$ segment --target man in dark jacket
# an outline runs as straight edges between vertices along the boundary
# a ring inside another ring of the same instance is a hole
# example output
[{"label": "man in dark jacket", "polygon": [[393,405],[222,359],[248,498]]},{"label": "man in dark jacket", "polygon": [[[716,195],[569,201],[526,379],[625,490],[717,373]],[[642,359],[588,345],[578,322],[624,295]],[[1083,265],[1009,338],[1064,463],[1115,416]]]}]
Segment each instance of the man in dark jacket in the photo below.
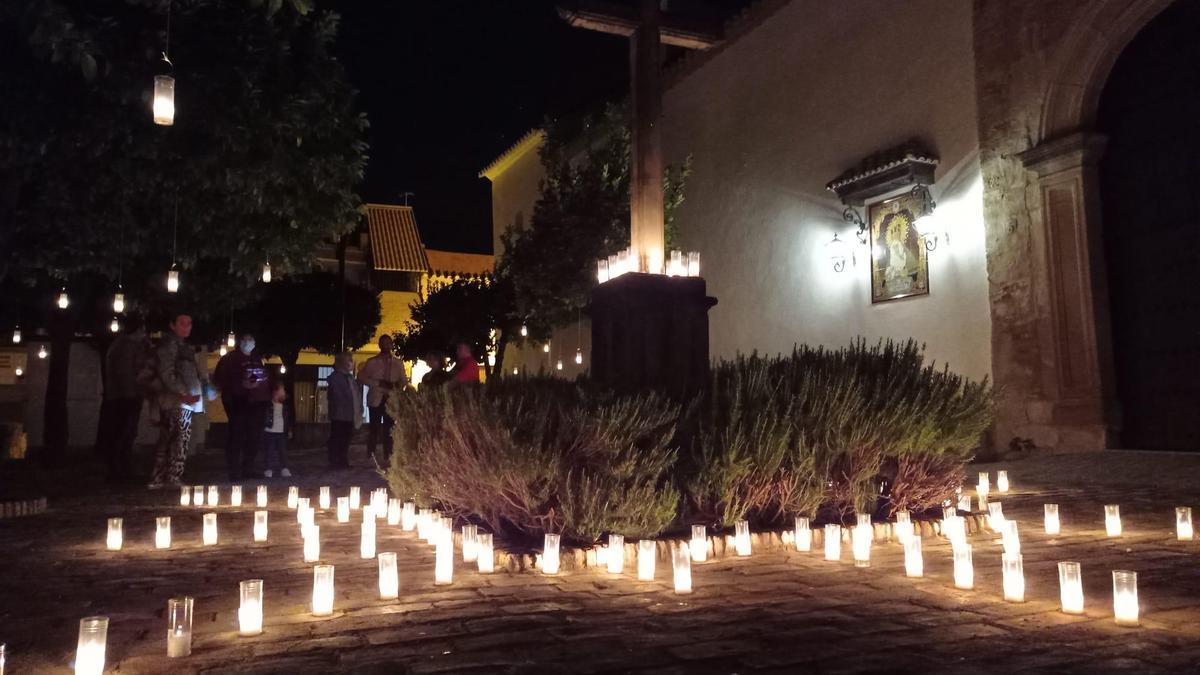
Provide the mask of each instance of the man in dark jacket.
[{"label": "man in dark jacket", "polygon": [[214,372],[214,382],[220,391],[222,402],[229,420],[226,453],[227,470],[231,481],[238,481],[246,477],[258,477],[254,467],[255,458],[262,441],[263,424],[270,402],[271,392],[265,367],[257,350],[254,335],[244,334],[239,341],[238,348],[221,358]]},{"label": "man in dark jacket", "polygon": [[153,400],[152,409],[160,428],[149,488],[154,489],[180,485],[190,441],[192,414],[203,411],[204,398],[213,399],[205,374],[197,362],[194,350],[186,342],[192,330],[192,318],[186,311],[175,311],[169,324],[169,330],[164,334],[155,351],[151,368],[146,370],[153,375],[146,383]]},{"label": "man in dark jacket", "polygon": [[110,482],[124,482],[133,478],[131,458],[133,444],[136,438],[143,400],[137,378],[151,354],[151,346],[139,317],[131,316],[126,321],[125,331],[112,342],[105,355],[104,386],[100,426],[97,443],[105,458]]}]

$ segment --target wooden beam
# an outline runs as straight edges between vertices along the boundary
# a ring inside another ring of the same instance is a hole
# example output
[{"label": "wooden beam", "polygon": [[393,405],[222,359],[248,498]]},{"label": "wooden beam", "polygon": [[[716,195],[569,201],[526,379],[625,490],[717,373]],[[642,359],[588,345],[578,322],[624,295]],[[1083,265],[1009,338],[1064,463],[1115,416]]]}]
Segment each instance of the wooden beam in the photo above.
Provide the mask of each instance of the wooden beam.
[{"label": "wooden beam", "polygon": [[[599,1],[583,1],[570,6],[558,6],[559,15],[572,27],[628,37],[632,36],[640,24],[641,18],[636,9]],[[663,44],[704,51],[721,42],[721,30],[716,22],[695,18],[687,18],[663,14],[659,25],[660,39]]]}]

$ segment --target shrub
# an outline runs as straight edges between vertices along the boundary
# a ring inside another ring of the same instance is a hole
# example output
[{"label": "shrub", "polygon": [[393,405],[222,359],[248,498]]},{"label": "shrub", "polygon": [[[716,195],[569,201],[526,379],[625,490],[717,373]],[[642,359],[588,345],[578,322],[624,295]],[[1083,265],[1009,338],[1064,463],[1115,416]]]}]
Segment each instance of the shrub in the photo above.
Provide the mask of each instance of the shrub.
[{"label": "shrub", "polygon": [[676,456],[670,445],[679,408],[658,396],[617,397],[549,378],[507,379],[476,388],[434,389],[398,397],[390,403],[396,420],[396,449],[387,476],[394,494],[410,495],[455,514],[476,516],[504,536],[535,538],[546,532],[561,532],[566,539],[590,543],[605,531],[648,537],[662,531],[675,517],[680,494],[670,482]]}]

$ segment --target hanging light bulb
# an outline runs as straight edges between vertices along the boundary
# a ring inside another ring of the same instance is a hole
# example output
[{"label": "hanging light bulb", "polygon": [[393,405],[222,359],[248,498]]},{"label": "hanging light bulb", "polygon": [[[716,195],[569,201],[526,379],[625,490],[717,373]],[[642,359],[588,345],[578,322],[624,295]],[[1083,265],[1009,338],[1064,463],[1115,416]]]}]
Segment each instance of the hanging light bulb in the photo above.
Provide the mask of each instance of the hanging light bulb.
[{"label": "hanging light bulb", "polygon": [[578,365],[582,365],[583,361],[583,356],[581,348],[577,348],[575,356],[575,363]]},{"label": "hanging light bulb", "polygon": [[22,335],[19,326],[14,328],[12,336],[12,344],[19,344],[22,339]]},{"label": "hanging light bulb", "polygon": [[547,343],[543,345],[543,352],[545,353],[549,353],[550,351],[550,345],[551,344]]},{"label": "hanging light bulb", "polygon": [[112,333],[117,333],[120,329],[120,325],[117,317],[114,317],[110,323],[109,328]]},{"label": "hanging light bulb", "polygon": [[119,290],[114,294],[113,303],[113,311],[118,314],[125,312],[125,298],[124,293]]},{"label": "hanging light bulb", "polygon": [[15,376],[19,378],[23,376],[23,369],[20,367],[15,367],[14,372]]},{"label": "hanging light bulb", "polygon": [[219,349],[219,356],[225,356],[228,352],[228,350],[225,345],[221,345]]},{"label": "hanging light bulb", "polygon": [[157,75],[154,79],[154,88],[152,108],[154,124],[169,126],[173,125],[175,113],[175,79],[169,75]]},{"label": "hanging light bulb", "polygon": [[67,309],[69,305],[69,297],[64,287],[57,296],[56,301],[57,307],[60,309]]},{"label": "hanging light bulb", "polygon": [[527,337],[528,335],[528,330],[526,325],[522,324],[521,328],[520,329],[520,333],[521,337]]},{"label": "hanging light bulb", "polygon": [[272,277],[271,267],[269,262],[265,262],[263,267],[261,277],[262,283],[271,283]]},{"label": "hanging light bulb", "polygon": [[236,337],[234,332],[230,331],[227,336],[225,346],[230,349],[234,348],[236,345]]},{"label": "hanging light bulb", "polygon": [[561,371],[563,370],[563,360],[559,359],[556,364],[556,370]]},{"label": "hanging light bulb", "polygon": [[281,364],[279,369],[279,373],[284,375],[287,371],[286,365],[285,364]]},{"label": "hanging light bulb", "polygon": [[173,293],[178,292],[180,284],[179,273],[174,264],[173,264],[167,275],[166,286],[168,292]]},{"label": "hanging light bulb", "polygon": [[39,359],[44,359],[48,356],[48,352],[45,345],[40,345],[38,350],[37,355]]}]

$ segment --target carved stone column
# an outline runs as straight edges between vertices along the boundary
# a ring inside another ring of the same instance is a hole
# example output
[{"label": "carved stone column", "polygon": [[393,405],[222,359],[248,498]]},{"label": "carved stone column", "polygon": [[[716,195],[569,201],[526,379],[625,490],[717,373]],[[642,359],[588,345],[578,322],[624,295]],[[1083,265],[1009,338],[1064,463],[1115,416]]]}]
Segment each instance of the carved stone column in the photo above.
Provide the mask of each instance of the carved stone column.
[{"label": "carved stone column", "polygon": [[1057,429],[1059,449],[1101,449],[1109,446],[1119,426],[1119,412],[1114,398],[1110,322],[1103,245],[1097,164],[1106,140],[1103,136],[1081,132],[1044,143],[1018,155],[1025,167],[1038,175],[1042,226],[1034,235],[1034,277],[1045,285],[1037,295],[1045,310],[1038,329],[1041,352],[1041,391],[1050,413],[1049,423]]}]

